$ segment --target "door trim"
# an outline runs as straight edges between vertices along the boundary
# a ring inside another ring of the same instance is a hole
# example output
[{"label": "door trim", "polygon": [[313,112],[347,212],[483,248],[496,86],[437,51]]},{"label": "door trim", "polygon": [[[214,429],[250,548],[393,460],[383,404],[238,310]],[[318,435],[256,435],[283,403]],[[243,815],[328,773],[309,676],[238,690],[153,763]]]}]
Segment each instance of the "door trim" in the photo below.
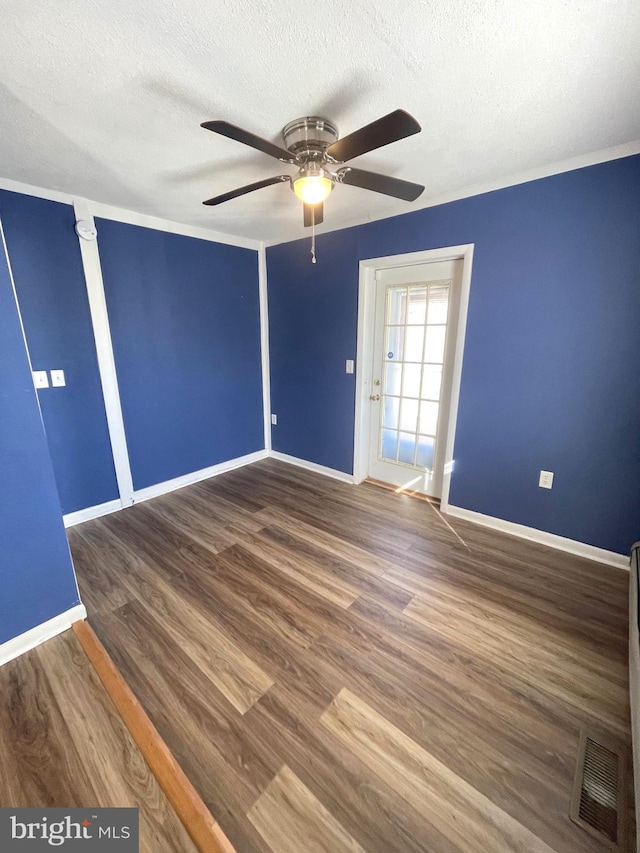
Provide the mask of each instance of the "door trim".
[{"label": "door trim", "polygon": [[368,476],[369,433],[370,423],[368,399],[372,388],[372,374],[376,272],[383,269],[459,259],[463,262],[459,311],[456,320],[456,344],[454,356],[449,422],[446,437],[441,506],[442,511],[447,511],[451,476],[454,466],[453,453],[456,429],[472,267],[474,243],[363,260],[359,263],[358,316],[357,339],[355,427],[354,432],[354,481],[359,484]]}]

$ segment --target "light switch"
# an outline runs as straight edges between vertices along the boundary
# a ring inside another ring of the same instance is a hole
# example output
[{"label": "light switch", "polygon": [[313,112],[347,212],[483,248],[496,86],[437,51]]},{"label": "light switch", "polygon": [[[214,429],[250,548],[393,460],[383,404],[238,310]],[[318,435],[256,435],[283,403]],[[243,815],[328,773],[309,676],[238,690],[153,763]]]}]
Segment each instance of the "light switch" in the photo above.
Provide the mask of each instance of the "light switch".
[{"label": "light switch", "polygon": [[47,371],[33,371],[33,378],[34,384],[36,389],[47,388],[49,387],[49,383]]},{"label": "light switch", "polygon": [[271,414],[271,424],[273,425],[277,425],[277,414]]},{"label": "light switch", "polygon": [[51,383],[52,387],[64,387],[66,384],[65,378],[63,370],[51,370]]},{"label": "light switch", "polygon": [[350,359],[346,360],[346,373],[349,374],[353,374],[354,372],[354,360],[348,360]]}]

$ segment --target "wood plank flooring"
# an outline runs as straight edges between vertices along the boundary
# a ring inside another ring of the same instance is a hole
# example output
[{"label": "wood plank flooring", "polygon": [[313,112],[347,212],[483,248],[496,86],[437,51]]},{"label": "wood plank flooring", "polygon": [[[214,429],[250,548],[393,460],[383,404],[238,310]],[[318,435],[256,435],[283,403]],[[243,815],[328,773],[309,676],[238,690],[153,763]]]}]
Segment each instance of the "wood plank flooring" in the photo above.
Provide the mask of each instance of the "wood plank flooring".
[{"label": "wood plank flooring", "polygon": [[627,573],[451,518],[444,520],[435,506],[367,484],[351,486],[272,460],[265,460],[68,530],[82,596],[94,629],[238,853],[366,851],[373,853],[552,851],[556,853],[594,853],[607,848],[568,820],[568,813],[580,726],[589,723],[626,743],[630,740],[627,679]]},{"label": "wood plank flooring", "polygon": [[0,668],[0,807],[138,807],[140,822],[140,850],[146,853],[196,853],[196,849],[122,722],[73,633],[68,631]]}]

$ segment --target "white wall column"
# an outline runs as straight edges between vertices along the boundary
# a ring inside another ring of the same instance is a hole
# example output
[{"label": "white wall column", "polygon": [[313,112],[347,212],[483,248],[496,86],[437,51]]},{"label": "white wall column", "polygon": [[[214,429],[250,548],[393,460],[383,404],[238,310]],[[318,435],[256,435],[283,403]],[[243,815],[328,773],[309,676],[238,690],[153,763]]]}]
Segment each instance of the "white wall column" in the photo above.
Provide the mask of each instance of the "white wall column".
[{"label": "white wall column", "polygon": [[270,380],[269,335],[268,304],[266,250],[263,243],[258,251],[259,304],[260,308],[260,328],[263,400],[264,424],[264,438],[266,451],[271,451],[271,413]]},{"label": "white wall column", "polygon": [[[122,506],[127,506],[133,504],[133,486],[114,357],[97,239],[88,240],[78,237],[87,290],[107,420],[120,499]],[[81,220],[95,227],[94,219],[89,202],[83,199],[74,199],[74,209],[76,222]]]}]

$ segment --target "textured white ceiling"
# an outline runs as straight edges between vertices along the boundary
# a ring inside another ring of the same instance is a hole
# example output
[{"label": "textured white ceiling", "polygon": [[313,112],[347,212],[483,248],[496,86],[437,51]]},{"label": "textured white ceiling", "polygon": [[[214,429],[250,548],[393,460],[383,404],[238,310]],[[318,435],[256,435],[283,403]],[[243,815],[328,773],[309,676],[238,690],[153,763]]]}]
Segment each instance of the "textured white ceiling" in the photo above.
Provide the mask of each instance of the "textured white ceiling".
[{"label": "textured white ceiling", "polygon": [[[352,161],[356,165],[426,184],[424,198],[499,178],[640,138],[640,3],[636,0],[359,0],[306,3],[281,0],[3,0],[0,4],[0,176],[80,196],[175,221],[262,240],[291,239],[304,235],[300,203],[283,183],[210,209],[200,205],[205,198],[293,168],[198,127],[202,120],[225,119],[281,144],[280,130],[285,123],[304,114],[322,114],[337,123],[342,136],[395,108],[405,108],[423,125],[423,133]],[[325,206],[325,226],[353,224],[412,209],[411,205],[353,187],[338,186]]]}]

